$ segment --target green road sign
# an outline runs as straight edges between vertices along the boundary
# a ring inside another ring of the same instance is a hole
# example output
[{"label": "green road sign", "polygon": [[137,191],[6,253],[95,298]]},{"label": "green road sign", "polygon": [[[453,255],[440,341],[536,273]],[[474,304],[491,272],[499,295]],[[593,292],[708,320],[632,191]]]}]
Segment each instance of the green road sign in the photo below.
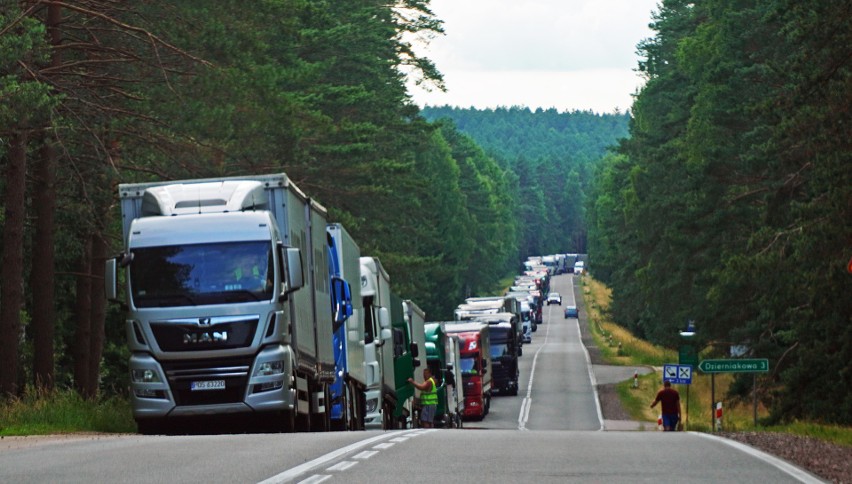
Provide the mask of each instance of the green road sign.
[{"label": "green road sign", "polygon": [[746,373],[769,372],[769,364],[768,359],[720,359],[718,360],[703,360],[699,363],[698,368],[702,373]]},{"label": "green road sign", "polygon": [[698,356],[694,347],[690,345],[682,345],[679,349],[679,358],[678,365],[689,365],[694,367],[698,367]]}]

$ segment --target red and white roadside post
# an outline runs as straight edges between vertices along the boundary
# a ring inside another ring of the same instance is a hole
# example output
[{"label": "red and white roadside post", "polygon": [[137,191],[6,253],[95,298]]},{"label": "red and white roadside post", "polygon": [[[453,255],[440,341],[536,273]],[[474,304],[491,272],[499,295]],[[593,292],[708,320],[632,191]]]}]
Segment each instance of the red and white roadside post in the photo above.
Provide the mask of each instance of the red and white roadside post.
[{"label": "red and white roadside post", "polygon": [[714,407],[715,427],[715,431],[722,431],[723,407],[722,402],[716,402]]}]

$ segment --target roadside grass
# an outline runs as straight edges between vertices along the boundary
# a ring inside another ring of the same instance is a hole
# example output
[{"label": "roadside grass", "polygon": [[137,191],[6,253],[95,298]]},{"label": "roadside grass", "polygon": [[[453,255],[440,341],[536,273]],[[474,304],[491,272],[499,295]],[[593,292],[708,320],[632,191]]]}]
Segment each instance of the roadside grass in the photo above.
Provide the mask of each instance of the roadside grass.
[{"label": "roadside grass", "polygon": [[129,402],[125,399],[114,396],[96,401],[85,400],[72,390],[58,390],[51,392],[29,390],[21,397],[0,402],[0,436],[23,435],[38,435],[81,432],[135,433],[136,427]]},{"label": "roadside grass", "polygon": [[[623,406],[634,420],[647,422],[655,427],[659,412],[659,405],[655,410],[648,407],[662,386],[661,371],[662,364],[678,362],[678,356],[676,351],[655,346],[636,337],[626,329],[613,323],[607,314],[612,293],[607,287],[587,274],[581,278],[583,296],[592,335],[607,364],[627,366],[653,366],[656,372],[639,376],[637,389],[632,379],[617,384],[616,389]],[[734,401],[726,400],[726,394],[734,379],[733,374],[716,374],[715,379],[715,399],[723,402],[723,431],[765,431],[787,433],[817,438],[841,445],[852,446],[852,428],[806,422],[795,422],[788,424],[768,427],[754,424],[754,409],[751,399]],[[710,432],[713,426],[712,387],[711,376],[702,374],[696,371],[693,375],[693,384],[676,386],[681,396],[686,430]],[[768,410],[759,404],[757,411],[758,422],[768,415]]]}]

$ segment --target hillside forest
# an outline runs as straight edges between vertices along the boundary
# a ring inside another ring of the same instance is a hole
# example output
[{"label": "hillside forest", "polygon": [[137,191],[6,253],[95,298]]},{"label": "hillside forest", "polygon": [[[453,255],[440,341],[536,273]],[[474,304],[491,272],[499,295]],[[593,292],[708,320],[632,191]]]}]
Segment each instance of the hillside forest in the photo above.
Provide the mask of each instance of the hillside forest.
[{"label": "hillside forest", "polygon": [[[758,393],[776,418],[807,418],[848,424],[852,418],[850,304],[850,232],[849,93],[851,2],[662,2],[654,20],[655,36],[639,44],[639,70],[648,79],[629,113],[603,114],[509,107],[486,110],[416,106],[406,89],[407,81],[442,89],[440,67],[416,53],[408,39],[441,35],[443,26],[424,0],[338,2],[330,0],[273,0],[246,5],[233,0],[200,2],[83,0],[76,2],[0,0],[0,251],[0,394],[16,396],[30,388],[74,388],[89,399],[125,393],[127,383],[123,312],[103,299],[103,262],[121,249],[117,183],[285,172],[305,192],[328,208],[330,221],[343,223],[366,254],[381,258],[396,293],[417,302],[432,320],[447,319],[462,296],[498,293],[500,280],[517,271],[527,255],[561,252],[589,252],[591,271],[612,288],[615,320],[652,341],[676,347],[677,327],[696,320],[701,345],[708,354],[720,354],[733,344],[770,361],[772,372],[758,378]],[[734,390],[747,395],[750,378]]]}]

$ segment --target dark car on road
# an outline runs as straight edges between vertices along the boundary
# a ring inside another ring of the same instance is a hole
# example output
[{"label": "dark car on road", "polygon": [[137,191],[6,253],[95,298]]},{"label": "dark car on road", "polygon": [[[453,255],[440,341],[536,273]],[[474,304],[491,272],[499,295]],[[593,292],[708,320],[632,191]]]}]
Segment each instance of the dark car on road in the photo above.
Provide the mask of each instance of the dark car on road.
[{"label": "dark car on road", "polygon": [[564,315],[565,319],[572,318],[577,318],[578,316],[578,308],[575,306],[566,306],[565,308]]}]

